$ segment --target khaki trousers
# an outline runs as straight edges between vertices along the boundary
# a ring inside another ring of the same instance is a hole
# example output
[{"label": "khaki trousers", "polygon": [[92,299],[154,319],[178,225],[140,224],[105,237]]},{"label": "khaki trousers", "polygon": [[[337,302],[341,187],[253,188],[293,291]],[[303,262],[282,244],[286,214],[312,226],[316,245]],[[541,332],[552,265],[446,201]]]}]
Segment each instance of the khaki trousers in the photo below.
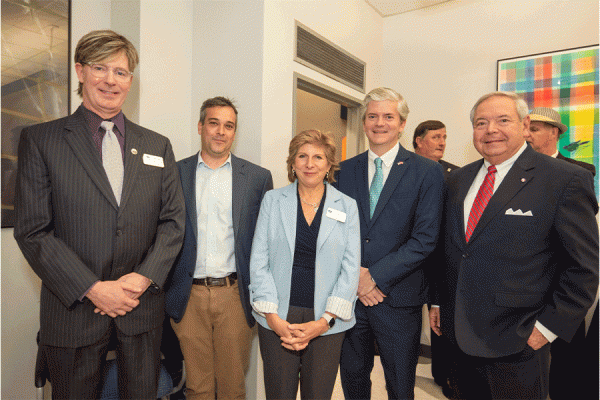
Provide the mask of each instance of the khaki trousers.
[{"label": "khaki trousers", "polygon": [[211,286],[193,285],[185,313],[181,321],[177,323],[171,320],[172,327],[178,337],[184,358],[187,377],[186,384],[187,388],[186,399],[214,399],[216,394],[218,399],[245,399],[245,375],[248,370],[252,331],[246,321],[239,294],[238,280],[233,285],[223,286]]}]

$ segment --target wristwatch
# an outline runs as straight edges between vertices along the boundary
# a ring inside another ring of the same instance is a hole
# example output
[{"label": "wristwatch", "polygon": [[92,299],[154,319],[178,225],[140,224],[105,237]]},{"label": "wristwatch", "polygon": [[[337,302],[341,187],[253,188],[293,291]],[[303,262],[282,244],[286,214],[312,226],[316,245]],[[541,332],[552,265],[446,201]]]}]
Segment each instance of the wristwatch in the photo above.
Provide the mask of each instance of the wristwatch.
[{"label": "wristwatch", "polygon": [[337,320],[329,314],[328,313],[324,313],[322,316],[326,321],[328,323],[329,329],[333,328],[335,324],[335,320]]}]

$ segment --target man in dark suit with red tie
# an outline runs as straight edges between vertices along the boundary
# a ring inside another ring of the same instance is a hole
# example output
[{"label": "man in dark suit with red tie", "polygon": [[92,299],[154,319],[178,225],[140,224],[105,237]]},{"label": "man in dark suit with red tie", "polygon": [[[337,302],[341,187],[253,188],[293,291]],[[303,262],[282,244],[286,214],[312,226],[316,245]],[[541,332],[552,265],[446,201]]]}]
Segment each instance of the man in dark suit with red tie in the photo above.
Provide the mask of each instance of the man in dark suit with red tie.
[{"label": "man in dark suit with red tie", "polygon": [[546,399],[548,395],[549,343],[557,337],[569,341],[595,298],[598,282],[598,228],[594,217],[598,210],[591,172],[536,152],[526,144],[523,134],[529,123],[527,104],[513,93],[495,92],[479,98],[471,112],[474,146],[484,158],[460,169],[448,177],[443,235],[445,255],[440,264],[434,299],[440,307],[430,311],[430,323],[436,333],[447,335],[455,347],[459,389],[463,399]]},{"label": "man in dark suit with red tie", "polygon": [[128,120],[120,110],[128,94],[138,57],[136,49],[126,38],[111,31],[92,31],[80,39],[75,52],[75,69],[80,83],[78,91],[84,102],[71,116],[23,129],[19,145],[15,237],[27,261],[42,281],[40,308],[40,351],[47,364],[54,398],[87,399],[98,398],[102,373],[109,342],[116,340],[120,398],[156,398],[160,360],[160,344],[164,314],[164,294],[161,288],[180,249],[184,232],[185,207],[177,169],[169,140]]}]

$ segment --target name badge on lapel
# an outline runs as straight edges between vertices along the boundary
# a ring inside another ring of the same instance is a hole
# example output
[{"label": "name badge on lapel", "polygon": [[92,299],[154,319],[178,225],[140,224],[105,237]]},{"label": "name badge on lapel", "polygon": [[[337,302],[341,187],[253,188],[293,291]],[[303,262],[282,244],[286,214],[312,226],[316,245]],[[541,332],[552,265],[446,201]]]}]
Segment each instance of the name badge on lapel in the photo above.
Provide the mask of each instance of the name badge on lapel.
[{"label": "name badge on lapel", "polygon": [[331,218],[340,222],[345,223],[346,219],[346,213],[345,213],[341,211],[330,208],[328,208],[326,214],[327,217]]},{"label": "name badge on lapel", "polygon": [[162,157],[147,154],[143,154],[143,163],[147,165],[163,168],[164,168],[164,162]]}]

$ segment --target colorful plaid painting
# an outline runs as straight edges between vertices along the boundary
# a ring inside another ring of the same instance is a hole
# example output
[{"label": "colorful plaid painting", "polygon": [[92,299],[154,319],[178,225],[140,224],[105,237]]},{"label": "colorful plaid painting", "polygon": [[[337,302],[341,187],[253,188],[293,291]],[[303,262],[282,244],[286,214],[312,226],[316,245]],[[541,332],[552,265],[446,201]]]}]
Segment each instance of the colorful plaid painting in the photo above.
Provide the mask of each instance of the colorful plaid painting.
[{"label": "colorful plaid painting", "polygon": [[[558,144],[559,150],[564,156],[593,164],[598,169],[599,117],[598,99],[599,93],[598,45],[588,47],[502,60],[498,61],[498,90],[516,92],[524,98],[531,109],[535,107],[548,107],[560,112],[562,122],[569,128],[560,138]],[[598,186],[595,193],[598,197]]]}]

